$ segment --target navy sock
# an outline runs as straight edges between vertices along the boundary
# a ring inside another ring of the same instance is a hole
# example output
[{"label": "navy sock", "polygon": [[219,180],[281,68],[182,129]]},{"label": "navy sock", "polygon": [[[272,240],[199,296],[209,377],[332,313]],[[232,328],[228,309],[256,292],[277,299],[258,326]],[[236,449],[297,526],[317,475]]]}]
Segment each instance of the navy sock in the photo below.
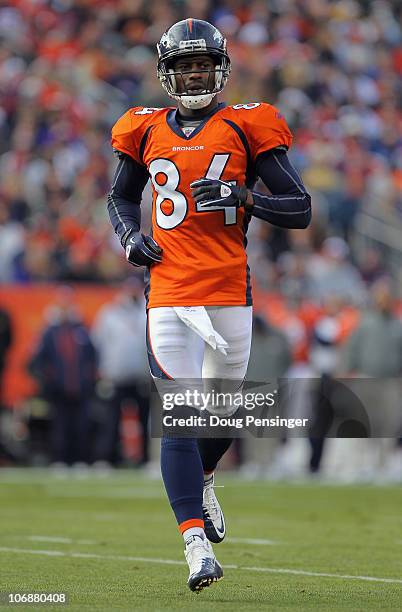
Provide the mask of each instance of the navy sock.
[{"label": "navy sock", "polygon": [[203,514],[202,510],[203,490],[203,468],[197,444],[197,440],[192,438],[172,438],[166,437],[161,439],[161,470],[166,491],[179,526],[187,521],[197,519],[201,522],[196,526],[202,526]]},{"label": "navy sock", "polygon": [[204,472],[210,472],[214,471],[219,461],[228,449],[234,439],[231,438],[201,438],[197,440]]}]

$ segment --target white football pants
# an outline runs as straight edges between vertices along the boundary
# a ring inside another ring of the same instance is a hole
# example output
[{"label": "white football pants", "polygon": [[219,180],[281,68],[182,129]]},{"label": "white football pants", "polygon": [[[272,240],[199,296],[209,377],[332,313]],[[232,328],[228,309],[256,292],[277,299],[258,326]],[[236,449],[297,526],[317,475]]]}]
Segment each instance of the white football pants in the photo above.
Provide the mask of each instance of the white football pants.
[{"label": "white football pants", "polygon": [[221,390],[233,392],[240,389],[246,374],[250,352],[252,331],[252,306],[223,306],[219,307],[205,307],[214,328],[228,343],[227,356],[209,346],[198,334],[187,326],[177,315],[172,307],[160,307],[148,309],[148,348],[150,360],[151,373],[155,379],[167,378],[175,380],[193,379],[198,381],[212,379],[221,381]]}]

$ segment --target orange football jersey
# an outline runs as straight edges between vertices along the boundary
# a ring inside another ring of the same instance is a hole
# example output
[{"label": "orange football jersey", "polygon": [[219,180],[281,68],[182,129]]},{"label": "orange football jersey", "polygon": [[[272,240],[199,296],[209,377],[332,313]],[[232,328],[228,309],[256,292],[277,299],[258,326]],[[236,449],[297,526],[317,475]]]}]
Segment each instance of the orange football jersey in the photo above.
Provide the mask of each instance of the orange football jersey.
[{"label": "orange football jersey", "polygon": [[153,190],[152,235],[163,250],[162,262],[151,266],[148,307],[171,306],[208,306],[251,305],[251,294],[245,236],[250,216],[241,207],[199,209],[191,196],[190,183],[201,178],[220,179],[251,187],[255,181],[254,171],[256,158],[260,153],[279,146],[290,147],[292,135],[284,119],[274,106],[264,103],[254,103],[226,106],[222,103],[187,138],[177,122],[175,108],[131,108],[115,124],[112,131],[112,147],[129,155],[138,163],[145,165],[151,178]]}]

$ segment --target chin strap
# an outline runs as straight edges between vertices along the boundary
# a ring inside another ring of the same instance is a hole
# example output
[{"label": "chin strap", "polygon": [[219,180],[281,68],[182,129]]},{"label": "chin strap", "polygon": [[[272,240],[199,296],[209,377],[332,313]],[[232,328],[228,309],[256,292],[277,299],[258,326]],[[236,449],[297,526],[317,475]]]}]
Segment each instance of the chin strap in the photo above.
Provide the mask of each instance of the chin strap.
[{"label": "chin strap", "polygon": [[211,94],[205,94],[194,96],[174,96],[174,98],[182,103],[186,108],[191,109],[200,109],[204,108],[209,105],[216,94],[215,93]]}]

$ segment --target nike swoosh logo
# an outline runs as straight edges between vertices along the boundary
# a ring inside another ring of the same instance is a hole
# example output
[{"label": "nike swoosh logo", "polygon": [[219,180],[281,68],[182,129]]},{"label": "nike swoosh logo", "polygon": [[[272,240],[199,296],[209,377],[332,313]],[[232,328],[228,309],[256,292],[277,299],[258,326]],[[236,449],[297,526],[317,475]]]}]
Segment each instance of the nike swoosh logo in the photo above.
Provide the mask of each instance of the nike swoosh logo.
[{"label": "nike swoosh logo", "polygon": [[210,521],[216,531],[221,535],[223,535],[225,532],[225,527],[224,522],[221,517],[221,522],[219,527],[217,527],[213,521],[209,518]]}]

